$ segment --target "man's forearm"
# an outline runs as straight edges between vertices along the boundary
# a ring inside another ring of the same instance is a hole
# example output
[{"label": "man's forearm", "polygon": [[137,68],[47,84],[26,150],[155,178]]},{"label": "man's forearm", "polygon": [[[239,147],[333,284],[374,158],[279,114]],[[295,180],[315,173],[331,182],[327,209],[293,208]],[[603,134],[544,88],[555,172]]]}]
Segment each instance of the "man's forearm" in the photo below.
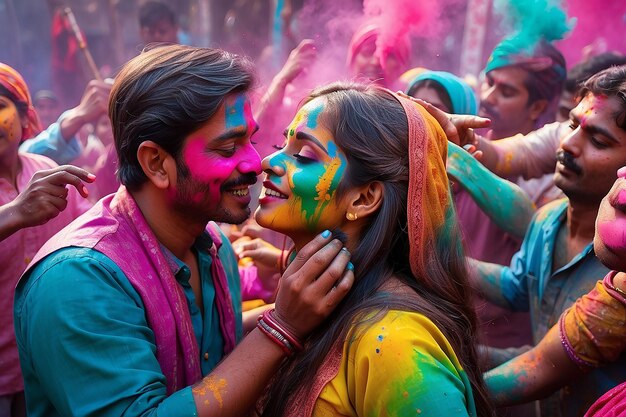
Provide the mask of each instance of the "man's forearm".
[{"label": "man's forearm", "polygon": [[486,300],[504,308],[510,309],[511,307],[507,300],[503,297],[501,289],[501,276],[504,266],[480,261],[473,259],[468,259],[471,268],[470,279],[472,285]]},{"label": "man's forearm", "polygon": [[535,212],[535,206],[528,196],[519,186],[492,173],[467,152],[454,144],[450,144],[448,150],[448,163],[447,170],[472,197],[485,214],[487,214],[494,223],[507,232],[521,239],[525,236],[526,230]]}]

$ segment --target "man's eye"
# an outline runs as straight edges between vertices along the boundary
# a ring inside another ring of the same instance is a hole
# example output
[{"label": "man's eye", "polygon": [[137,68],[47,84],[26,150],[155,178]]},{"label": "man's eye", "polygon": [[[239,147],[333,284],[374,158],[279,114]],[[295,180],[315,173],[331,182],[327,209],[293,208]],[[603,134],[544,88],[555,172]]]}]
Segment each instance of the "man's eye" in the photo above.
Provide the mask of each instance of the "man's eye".
[{"label": "man's eye", "polygon": [[603,149],[608,147],[609,146],[608,144],[597,139],[595,137],[591,137],[591,141],[594,146],[599,149]]},{"label": "man's eye", "polygon": [[234,145],[232,148],[226,149],[222,149],[218,150],[219,153],[224,156],[229,157],[235,154],[235,153],[237,149]]}]

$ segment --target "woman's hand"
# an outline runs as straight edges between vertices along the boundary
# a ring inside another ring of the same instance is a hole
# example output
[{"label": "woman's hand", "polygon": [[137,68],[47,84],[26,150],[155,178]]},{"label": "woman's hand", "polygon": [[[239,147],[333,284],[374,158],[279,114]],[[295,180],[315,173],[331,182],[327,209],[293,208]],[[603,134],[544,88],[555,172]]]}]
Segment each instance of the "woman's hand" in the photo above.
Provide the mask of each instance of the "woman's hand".
[{"label": "woman's hand", "polygon": [[341,241],[332,238],[330,231],[325,231],[302,248],[291,263],[281,278],[276,299],[275,318],[298,338],[304,338],[328,316],[345,296],[354,282],[353,265],[349,262],[350,254]]}]

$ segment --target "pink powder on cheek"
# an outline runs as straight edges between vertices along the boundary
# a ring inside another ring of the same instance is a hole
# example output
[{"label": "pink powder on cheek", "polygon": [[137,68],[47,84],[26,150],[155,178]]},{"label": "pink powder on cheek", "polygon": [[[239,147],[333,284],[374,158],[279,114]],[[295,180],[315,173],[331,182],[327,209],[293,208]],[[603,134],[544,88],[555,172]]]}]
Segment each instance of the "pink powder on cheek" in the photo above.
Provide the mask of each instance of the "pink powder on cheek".
[{"label": "pink powder on cheek", "polygon": [[198,138],[191,138],[185,147],[183,154],[185,163],[189,169],[191,177],[196,180],[209,185],[209,192],[211,201],[220,201],[220,188],[223,183],[232,173],[236,165],[227,158],[219,158],[214,154],[210,154],[206,149],[204,138],[200,137]]},{"label": "pink powder on cheek", "polygon": [[626,249],[626,218],[621,218],[607,222],[602,222],[598,224],[598,234],[604,245],[611,249],[621,251]]}]

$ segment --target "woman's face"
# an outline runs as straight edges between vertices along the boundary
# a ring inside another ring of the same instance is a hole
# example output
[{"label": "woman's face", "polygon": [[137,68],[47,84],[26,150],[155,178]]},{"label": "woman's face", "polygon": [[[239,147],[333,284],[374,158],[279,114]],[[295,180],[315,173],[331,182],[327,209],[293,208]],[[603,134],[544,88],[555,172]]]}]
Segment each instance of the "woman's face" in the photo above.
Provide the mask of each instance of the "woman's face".
[{"label": "woman's face", "polygon": [[347,161],[345,154],[337,145],[329,130],[320,124],[327,105],[324,98],[316,98],[301,108],[285,132],[286,138],[284,147],[262,161],[262,168],[266,174],[266,178],[256,214],[256,220],[260,225],[283,233],[292,238],[297,248],[300,242],[305,243],[322,230],[340,227],[345,219],[346,208],[337,197],[337,190],[346,173]]},{"label": "woman's face", "polygon": [[23,133],[22,125],[24,121],[21,118],[17,108],[11,99],[4,96],[0,96],[0,156],[7,156],[12,157],[13,153],[16,155]]},{"label": "woman's face", "polygon": [[394,50],[390,50],[384,54],[378,47],[376,43],[376,37],[371,37],[363,43],[355,54],[351,66],[353,77],[362,77],[375,82],[386,87],[391,87],[398,79],[403,71],[402,65]]},{"label": "woman's face", "polygon": [[452,113],[452,109],[447,106],[441,98],[438,91],[433,88],[425,86],[421,86],[411,95],[414,97],[425,101],[431,104],[441,110],[448,113]]}]

